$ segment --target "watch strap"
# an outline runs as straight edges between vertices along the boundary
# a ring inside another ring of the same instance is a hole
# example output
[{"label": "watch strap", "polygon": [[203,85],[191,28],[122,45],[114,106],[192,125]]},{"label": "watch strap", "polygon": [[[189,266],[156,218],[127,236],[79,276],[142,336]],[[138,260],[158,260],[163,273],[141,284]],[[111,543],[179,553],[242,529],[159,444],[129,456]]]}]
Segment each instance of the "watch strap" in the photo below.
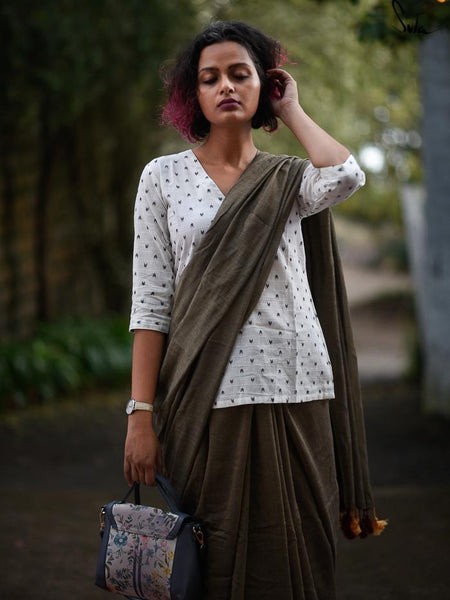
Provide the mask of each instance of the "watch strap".
[{"label": "watch strap", "polygon": [[134,409],[135,410],[145,410],[151,412],[153,412],[153,406],[152,404],[136,401],[135,400]]}]

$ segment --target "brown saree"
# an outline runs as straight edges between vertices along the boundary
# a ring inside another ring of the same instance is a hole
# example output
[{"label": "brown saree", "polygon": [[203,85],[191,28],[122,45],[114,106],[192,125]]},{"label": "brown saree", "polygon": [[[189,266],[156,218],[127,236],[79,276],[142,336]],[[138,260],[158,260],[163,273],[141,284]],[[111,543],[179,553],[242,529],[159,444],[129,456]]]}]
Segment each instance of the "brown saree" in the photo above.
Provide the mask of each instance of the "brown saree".
[{"label": "brown saree", "polygon": [[350,537],[378,532],[383,526],[375,517],[368,475],[364,427],[354,352],[342,279],[328,210],[305,221],[305,247],[308,251],[308,270],[314,298],[328,346],[335,376],[336,398],[299,404],[252,405],[215,410],[211,409],[239,329],[255,306],[269,274],[288,215],[297,196],[306,161],[294,157],[273,156],[260,151],[228,195],[178,283],[174,298],[171,327],[161,368],[155,407],[155,427],[162,443],[165,470],[182,500],[184,510],[194,513],[206,523],[208,547],[205,580],[206,600],[290,600],[331,600],[335,598],[334,581],[335,542],[340,509],[344,532]]}]

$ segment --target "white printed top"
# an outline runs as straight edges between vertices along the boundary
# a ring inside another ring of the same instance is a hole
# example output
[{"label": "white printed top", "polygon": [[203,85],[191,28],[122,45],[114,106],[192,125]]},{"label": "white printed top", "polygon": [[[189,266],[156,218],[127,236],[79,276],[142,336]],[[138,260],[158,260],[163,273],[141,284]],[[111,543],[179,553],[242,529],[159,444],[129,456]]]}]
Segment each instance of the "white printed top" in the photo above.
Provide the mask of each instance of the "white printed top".
[{"label": "white printed top", "polygon": [[[334,397],[332,369],[321,327],[316,313],[307,278],[301,223],[301,219],[345,200],[365,183],[365,176],[351,154],[342,165],[316,168],[309,162],[304,172],[297,201],[293,206],[285,227],[272,268],[258,303],[247,321],[240,330],[213,408],[255,403],[302,402]],[[223,194],[206,172],[191,149],[179,153],[154,159],[144,167],[138,187],[134,213],[135,232],[133,266],[133,289],[130,330],[145,329],[169,332],[173,292],[182,273],[214,218],[224,198]]]}]

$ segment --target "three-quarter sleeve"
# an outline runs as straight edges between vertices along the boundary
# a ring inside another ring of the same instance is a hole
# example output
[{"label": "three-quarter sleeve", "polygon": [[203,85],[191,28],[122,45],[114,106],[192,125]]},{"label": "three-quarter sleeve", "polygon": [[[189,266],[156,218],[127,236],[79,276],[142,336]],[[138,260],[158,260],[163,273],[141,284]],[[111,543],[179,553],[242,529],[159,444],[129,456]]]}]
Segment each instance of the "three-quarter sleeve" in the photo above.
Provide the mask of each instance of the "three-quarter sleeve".
[{"label": "three-quarter sleeve", "polygon": [[146,165],[142,173],[138,187],[135,204],[134,217],[133,285],[131,313],[129,330],[142,329],[156,330],[165,333],[169,331],[174,285],[173,259],[171,249],[167,218],[167,203],[162,195],[158,160],[156,159]]},{"label": "three-quarter sleeve", "polygon": [[329,207],[333,206],[345,200],[365,184],[365,175],[359,166],[353,155],[350,155],[343,164],[324,167],[314,167],[310,162],[307,166],[304,173],[299,194],[300,216],[303,217],[309,216]]}]

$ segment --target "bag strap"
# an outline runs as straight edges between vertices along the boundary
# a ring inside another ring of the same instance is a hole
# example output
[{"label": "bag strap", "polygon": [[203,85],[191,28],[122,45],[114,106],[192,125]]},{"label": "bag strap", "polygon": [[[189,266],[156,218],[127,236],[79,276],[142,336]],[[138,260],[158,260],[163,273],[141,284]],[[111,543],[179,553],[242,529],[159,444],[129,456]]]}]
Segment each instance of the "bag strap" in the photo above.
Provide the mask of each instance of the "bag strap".
[{"label": "bag strap", "polygon": [[156,472],[155,478],[158,488],[161,494],[166,501],[171,510],[176,512],[180,512],[180,501],[178,496],[176,492],[173,487],[167,479],[160,474]]},{"label": "bag strap", "polygon": [[[168,505],[171,511],[176,512],[180,512],[179,506],[180,502],[178,497],[173,487],[168,480],[158,473],[156,473],[155,478],[156,484],[159,491]],[[122,500],[121,503],[125,503],[128,498],[134,491],[134,504],[141,504],[140,485],[138,482],[134,482],[133,486],[131,486]]]}]

